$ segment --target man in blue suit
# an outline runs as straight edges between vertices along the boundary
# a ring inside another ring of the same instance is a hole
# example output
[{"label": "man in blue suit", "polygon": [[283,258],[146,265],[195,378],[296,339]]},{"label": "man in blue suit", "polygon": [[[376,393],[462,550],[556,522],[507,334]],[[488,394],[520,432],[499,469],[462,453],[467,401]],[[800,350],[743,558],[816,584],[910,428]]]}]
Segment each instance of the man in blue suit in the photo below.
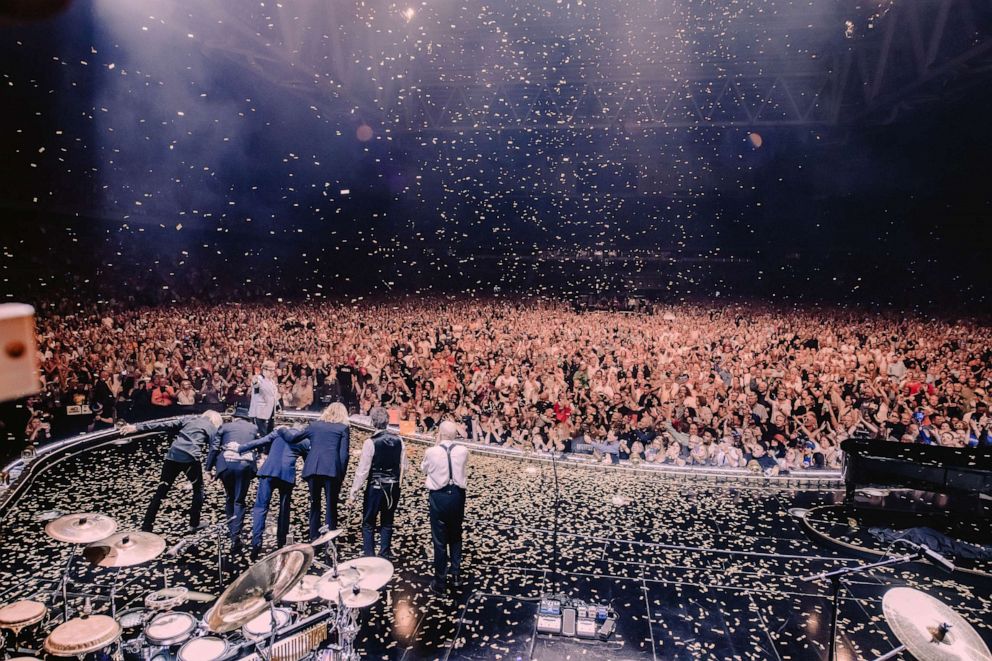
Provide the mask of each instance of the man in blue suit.
[{"label": "man in blue suit", "polygon": [[347,410],[343,404],[335,402],[329,405],[322,413],[319,419],[310,423],[299,438],[310,441],[310,450],[303,465],[302,477],[308,484],[310,496],[309,533],[311,542],[319,536],[321,525],[321,504],[322,496],[326,503],[324,522],[330,529],[337,529],[337,507],[340,491],[347,469],[349,455],[350,433]]},{"label": "man in blue suit", "polygon": [[298,457],[306,458],[310,448],[310,440],[300,440],[303,429],[280,427],[269,434],[248,444],[239,446],[238,451],[243,452],[262,449],[268,456],[258,472],[259,480],[256,498],[252,511],[252,531],[250,557],[252,561],[256,561],[260,553],[264,528],[271,499],[274,490],[279,492],[279,502],[277,524],[277,544],[279,548],[286,544],[290,525],[291,497],[296,479],[296,464]]},{"label": "man in blue suit", "polygon": [[238,409],[233,419],[221,426],[211,444],[206,463],[206,471],[216,470],[216,475],[222,482],[226,493],[225,514],[229,528],[232,554],[238,554],[242,549],[241,535],[246,509],[246,499],[250,485],[256,473],[256,460],[254,452],[237,452],[237,447],[255,440],[259,428],[248,418],[246,409]]}]

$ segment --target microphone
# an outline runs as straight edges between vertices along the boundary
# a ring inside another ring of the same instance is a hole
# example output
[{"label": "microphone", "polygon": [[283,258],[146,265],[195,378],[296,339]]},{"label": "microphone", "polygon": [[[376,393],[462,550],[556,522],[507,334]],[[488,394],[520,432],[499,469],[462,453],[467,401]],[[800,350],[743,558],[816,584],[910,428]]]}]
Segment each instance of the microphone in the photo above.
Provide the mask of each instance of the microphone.
[{"label": "microphone", "polygon": [[901,539],[896,541],[898,541],[921,553],[921,555],[935,565],[948,572],[953,572],[957,569],[952,561],[928,546],[923,544],[919,544],[906,539]]}]

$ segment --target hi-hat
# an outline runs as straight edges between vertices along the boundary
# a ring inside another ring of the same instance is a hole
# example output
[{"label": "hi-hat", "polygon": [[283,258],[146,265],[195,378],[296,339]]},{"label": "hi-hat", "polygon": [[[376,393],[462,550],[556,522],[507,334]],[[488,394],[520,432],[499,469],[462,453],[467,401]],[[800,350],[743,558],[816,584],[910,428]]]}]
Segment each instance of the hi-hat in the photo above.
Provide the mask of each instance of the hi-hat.
[{"label": "hi-hat", "polygon": [[347,608],[365,608],[375,603],[379,598],[379,593],[373,590],[361,589],[357,592],[350,590],[344,591],[341,595],[341,604]]},{"label": "hi-hat", "polygon": [[886,620],[898,639],[912,655],[920,661],[992,661],[992,655],[982,638],[964,618],[942,602],[916,589],[897,586],[886,592],[883,598],[883,612]]},{"label": "hi-hat", "polygon": [[361,588],[371,590],[379,590],[393,577],[393,566],[391,562],[382,558],[371,556],[353,559],[339,564],[338,568],[339,574],[343,571],[353,569],[358,571],[358,579],[355,583]]},{"label": "hi-hat", "polygon": [[343,585],[332,580],[318,582],[318,589],[320,597],[329,602],[342,605],[347,608],[363,608],[377,602],[380,594],[375,590],[363,589],[355,585]]},{"label": "hi-hat", "polygon": [[59,541],[77,544],[87,544],[104,539],[114,534],[117,529],[117,525],[114,519],[98,513],[87,512],[64,515],[50,521],[44,528],[47,535]]},{"label": "hi-hat", "polygon": [[278,601],[304,577],[313,559],[315,549],[309,544],[296,544],[281,549],[263,558],[239,576],[218,599],[206,620],[207,627],[214,633],[224,633],[233,631],[251,620],[268,607],[271,602]]},{"label": "hi-hat", "polygon": [[93,564],[103,567],[125,567],[137,565],[152,560],[164,552],[166,544],[163,538],[153,533],[137,531],[129,531],[117,533],[99,541],[89,544],[83,551],[83,556]]},{"label": "hi-hat", "polygon": [[312,546],[316,547],[325,544],[341,535],[344,531],[340,529],[332,529],[334,530],[329,530],[321,535],[310,543]]},{"label": "hi-hat", "polygon": [[340,595],[343,591],[351,591],[360,577],[359,571],[353,568],[347,569],[341,569],[339,566],[337,576],[333,576],[333,570],[323,575],[317,583],[318,594],[320,598],[334,603],[339,603]]},{"label": "hi-hat", "polygon": [[280,599],[284,602],[293,603],[300,603],[315,600],[320,596],[317,587],[320,580],[320,576],[308,575],[303,578]]}]

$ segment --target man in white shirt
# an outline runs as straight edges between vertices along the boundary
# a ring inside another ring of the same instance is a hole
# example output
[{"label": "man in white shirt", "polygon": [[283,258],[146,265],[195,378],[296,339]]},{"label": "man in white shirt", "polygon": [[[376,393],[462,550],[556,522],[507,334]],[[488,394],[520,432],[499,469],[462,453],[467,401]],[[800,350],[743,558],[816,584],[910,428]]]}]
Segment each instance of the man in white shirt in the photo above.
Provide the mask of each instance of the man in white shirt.
[{"label": "man in white shirt", "polygon": [[278,387],[274,380],[275,372],[275,363],[269,359],[263,362],[261,374],[253,376],[251,384],[252,388],[248,416],[253,419],[257,426],[260,436],[265,436],[273,430],[274,415],[278,399]]},{"label": "man in white shirt", "polygon": [[467,480],[466,471],[469,455],[467,447],[455,442],[459,437],[458,425],[447,419],[439,426],[438,443],[426,451],[420,468],[426,475],[426,486],[429,491],[429,513],[434,553],[434,579],[430,587],[435,594],[442,594],[449,580],[452,587],[458,587],[462,548],[462,530],[464,515]]}]

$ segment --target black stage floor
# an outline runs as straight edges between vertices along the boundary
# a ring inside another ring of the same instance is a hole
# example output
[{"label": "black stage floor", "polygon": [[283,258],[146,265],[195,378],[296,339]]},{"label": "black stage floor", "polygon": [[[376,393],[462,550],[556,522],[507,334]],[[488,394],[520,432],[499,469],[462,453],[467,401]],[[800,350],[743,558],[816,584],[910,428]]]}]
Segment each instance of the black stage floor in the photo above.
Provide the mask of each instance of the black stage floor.
[{"label": "black stage floor", "polygon": [[[426,497],[418,469],[423,450],[413,445],[409,452],[411,468],[405,476],[394,542],[397,576],[383,591],[383,599],[363,613],[358,645],[364,658],[414,659],[824,659],[830,612],[827,587],[799,582],[799,576],[852,562],[808,540],[787,509],[834,503],[842,494],[818,489],[784,490],[761,482],[720,485],[680,477],[559,465],[559,576],[553,575],[554,474],[550,463],[479,456],[473,457],[467,511],[465,572],[468,584],[443,599],[429,593],[430,543]],[[30,596],[57,577],[70,549],[46,537],[37,515],[48,510],[101,512],[116,518],[122,529],[137,527],[157,478],[166,441],[152,437],[66,459],[38,478],[0,523],[0,584],[6,591],[0,603]],[[986,641],[992,643],[990,583],[973,576],[940,574],[928,565],[916,563],[894,571],[879,571],[853,580],[840,609],[844,640],[839,659],[872,658],[898,645],[882,617],[881,597],[890,586],[911,585],[943,600],[976,625]],[[620,614],[616,636],[607,643],[535,636],[534,619],[539,593],[555,588],[579,599],[610,601]],[[149,590],[161,587],[161,570],[170,569],[172,582],[216,594],[222,590],[211,548],[192,549],[179,560],[160,560],[142,569],[121,571],[125,599],[137,604]],[[161,512],[158,530],[173,544],[187,527],[188,490],[175,490]],[[359,512],[351,510],[340,546],[343,560],[360,554]],[[306,512],[305,488],[294,492],[294,533],[302,539]],[[205,516],[222,517],[222,487],[210,482]],[[618,508],[610,501],[617,494],[631,500]],[[93,577],[105,581],[112,577],[105,571]],[[353,448],[360,448],[361,434],[354,435]]]}]

